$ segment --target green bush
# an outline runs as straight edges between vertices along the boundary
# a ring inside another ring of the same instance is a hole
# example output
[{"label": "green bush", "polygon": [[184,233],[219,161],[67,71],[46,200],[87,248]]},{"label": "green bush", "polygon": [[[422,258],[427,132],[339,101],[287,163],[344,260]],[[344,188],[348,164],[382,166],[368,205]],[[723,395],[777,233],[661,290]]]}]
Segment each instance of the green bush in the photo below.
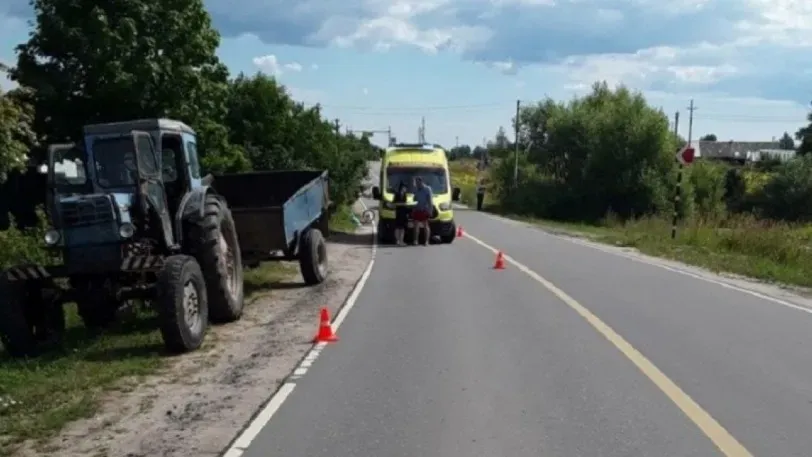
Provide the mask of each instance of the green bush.
[{"label": "green bush", "polygon": [[761,190],[757,203],[760,214],[771,219],[808,222],[812,220],[812,156],[802,156],[782,164]]},{"label": "green bush", "polygon": [[48,227],[46,218],[43,212],[39,211],[39,215],[40,223],[35,227],[24,229],[17,228],[13,220],[8,230],[0,231],[0,271],[10,266],[22,263],[48,264],[53,261],[53,256],[46,251],[44,243],[44,234]]},{"label": "green bush", "polygon": [[695,214],[707,219],[720,219],[724,218],[726,211],[726,207],[725,203],[727,167],[721,164],[704,161],[698,161],[690,167],[688,175],[689,182],[693,194],[694,210]]}]

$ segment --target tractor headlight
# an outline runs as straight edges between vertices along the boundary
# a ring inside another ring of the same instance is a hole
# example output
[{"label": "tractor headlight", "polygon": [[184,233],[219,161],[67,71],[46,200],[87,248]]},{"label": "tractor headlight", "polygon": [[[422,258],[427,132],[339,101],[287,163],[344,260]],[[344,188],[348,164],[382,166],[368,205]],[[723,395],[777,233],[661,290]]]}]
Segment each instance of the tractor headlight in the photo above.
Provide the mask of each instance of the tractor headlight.
[{"label": "tractor headlight", "polygon": [[447,202],[443,202],[438,205],[439,210],[442,211],[447,211],[451,209],[451,203]]},{"label": "tractor headlight", "polygon": [[132,224],[128,223],[126,223],[121,225],[119,229],[119,233],[121,237],[126,239],[131,238],[134,236],[135,232],[135,228]]},{"label": "tractor headlight", "polygon": [[51,229],[45,233],[44,238],[45,243],[49,246],[53,246],[57,244],[60,240],[60,233],[56,230]]}]

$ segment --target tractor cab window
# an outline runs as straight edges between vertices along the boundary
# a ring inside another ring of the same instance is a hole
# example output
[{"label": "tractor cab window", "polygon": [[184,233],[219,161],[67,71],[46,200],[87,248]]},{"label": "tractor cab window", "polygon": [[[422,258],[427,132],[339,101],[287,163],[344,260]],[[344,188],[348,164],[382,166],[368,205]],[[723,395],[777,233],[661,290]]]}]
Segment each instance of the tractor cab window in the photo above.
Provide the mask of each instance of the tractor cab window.
[{"label": "tractor cab window", "polygon": [[54,152],[53,159],[53,165],[54,171],[53,178],[56,189],[60,192],[68,193],[73,192],[85,187],[88,182],[86,164],[86,156],[84,150],[74,146],[74,147],[59,149]]},{"label": "tractor cab window", "polygon": [[138,172],[136,164],[135,148],[131,136],[98,139],[93,142],[93,153],[95,161],[95,167],[98,184],[103,187],[108,188],[136,186],[138,179]]},{"label": "tractor cab window", "polygon": [[162,149],[162,174],[164,183],[171,183],[177,181],[178,178],[177,159],[176,153],[173,149],[167,148]]},{"label": "tractor cab window", "polygon": [[196,146],[195,142],[187,142],[186,144],[187,152],[188,150],[190,173],[193,179],[201,179],[201,169],[198,152]]}]

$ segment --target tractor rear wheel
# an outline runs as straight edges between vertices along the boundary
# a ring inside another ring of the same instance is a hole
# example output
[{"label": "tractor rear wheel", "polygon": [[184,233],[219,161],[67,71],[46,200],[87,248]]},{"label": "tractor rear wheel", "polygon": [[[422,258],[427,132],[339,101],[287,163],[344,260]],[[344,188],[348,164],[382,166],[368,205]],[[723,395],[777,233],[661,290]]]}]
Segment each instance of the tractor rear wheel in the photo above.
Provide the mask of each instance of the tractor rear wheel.
[{"label": "tractor rear wheel", "polygon": [[205,197],[204,217],[194,225],[192,238],[190,241],[193,245],[192,250],[202,270],[205,279],[208,298],[210,317],[214,322],[230,322],[238,320],[242,315],[244,303],[244,289],[241,253],[233,217],[225,202],[212,193]]},{"label": "tractor rear wheel", "polygon": [[14,357],[23,357],[36,356],[45,349],[61,342],[66,327],[64,310],[55,285],[51,282],[13,282],[2,279],[0,283],[0,341],[7,352]]}]

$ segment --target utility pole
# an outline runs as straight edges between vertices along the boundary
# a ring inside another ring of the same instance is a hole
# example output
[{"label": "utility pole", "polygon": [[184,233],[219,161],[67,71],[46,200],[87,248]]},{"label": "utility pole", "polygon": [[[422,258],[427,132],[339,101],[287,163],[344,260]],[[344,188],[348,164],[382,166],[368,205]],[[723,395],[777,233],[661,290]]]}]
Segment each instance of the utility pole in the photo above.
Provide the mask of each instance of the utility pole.
[{"label": "utility pole", "polygon": [[679,128],[679,120],[680,114],[678,110],[676,113],[675,111],[674,122],[674,132],[675,136],[678,136]]},{"label": "utility pole", "polygon": [[421,117],[421,125],[419,128],[419,135],[418,142],[420,143],[424,143],[426,142],[425,137],[425,117]]},{"label": "utility pole", "polygon": [[340,122],[338,118],[334,119],[334,124],[336,139],[336,150],[339,154],[340,152]]},{"label": "utility pole", "polygon": [[516,105],[515,129],[515,134],[514,169],[514,188],[518,188],[519,150],[519,126],[520,104],[520,100],[516,100]]},{"label": "utility pole", "polygon": [[[678,216],[679,218],[679,206],[681,198],[681,185],[683,170],[683,166],[681,162],[679,162],[677,180],[675,186],[674,203],[674,207],[672,221],[671,238],[672,240],[676,239]],[[676,138],[678,136],[679,128],[679,111],[676,111],[674,118],[674,132]],[[688,144],[690,147],[690,142]]]},{"label": "utility pole", "polygon": [[690,104],[688,108],[689,112],[689,124],[688,141],[688,145],[691,146],[692,138],[692,133],[693,115],[694,111],[698,109],[699,108],[694,106],[694,101],[695,100],[691,99]]},{"label": "utility pole", "polygon": [[455,138],[455,147],[458,148],[459,146],[459,138],[457,135]]}]

